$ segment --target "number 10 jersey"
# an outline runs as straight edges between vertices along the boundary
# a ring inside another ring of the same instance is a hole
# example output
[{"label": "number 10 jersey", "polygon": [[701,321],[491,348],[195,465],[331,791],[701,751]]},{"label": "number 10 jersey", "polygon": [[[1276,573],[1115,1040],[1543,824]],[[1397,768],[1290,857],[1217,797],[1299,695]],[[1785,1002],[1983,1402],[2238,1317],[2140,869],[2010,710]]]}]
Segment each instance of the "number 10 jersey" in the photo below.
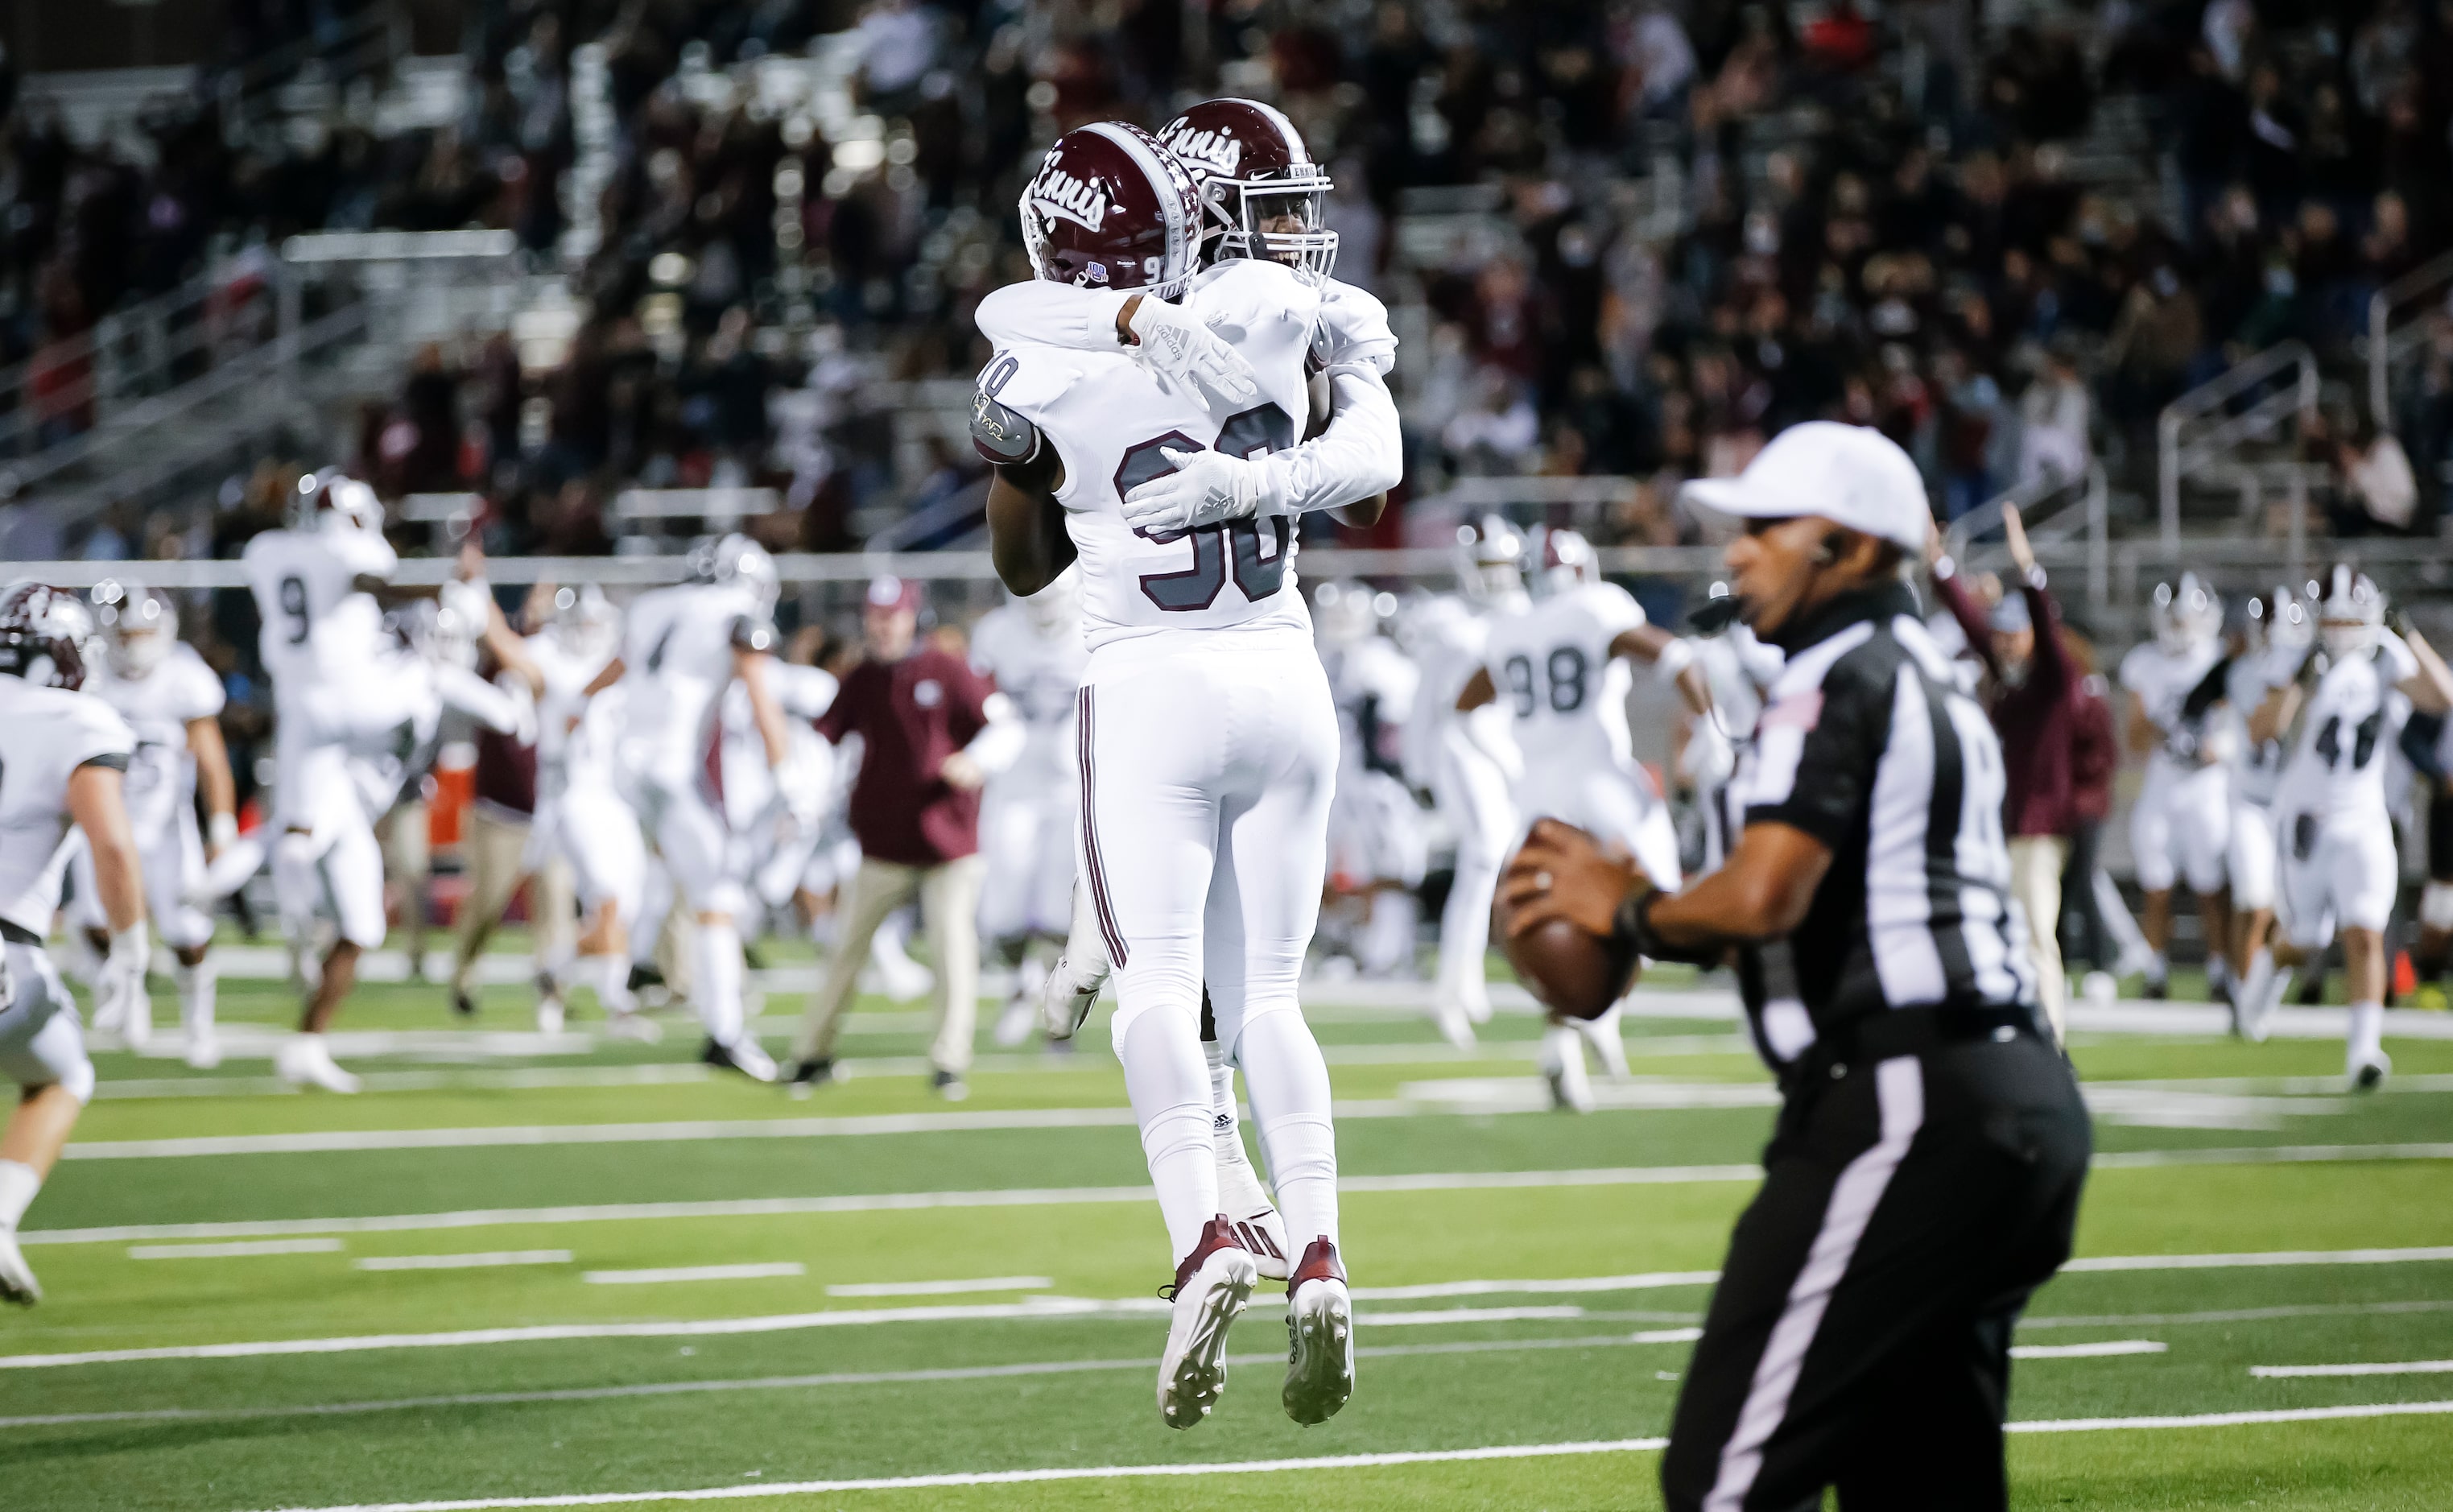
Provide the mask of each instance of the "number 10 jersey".
[{"label": "number 10 jersey", "polygon": [[981,391],[1031,421],[1059,453],[1066,478],[1057,494],[1081,563],[1084,637],[1089,649],[1170,629],[1310,631],[1293,567],[1293,522],[1285,518],[1250,519],[1177,535],[1137,532],[1122,519],[1122,497],[1135,486],[1176,469],[1164,451],[1215,449],[1248,458],[1293,448],[1308,409],[1305,360],[1318,315],[1318,294],[1282,266],[1236,260],[1200,275],[1185,304],[1246,358],[1259,375],[1263,393],[1239,412],[1211,408],[1202,394],[1149,368],[1120,345],[1112,353],[1023,343],[1000,351],[978,380]]}]

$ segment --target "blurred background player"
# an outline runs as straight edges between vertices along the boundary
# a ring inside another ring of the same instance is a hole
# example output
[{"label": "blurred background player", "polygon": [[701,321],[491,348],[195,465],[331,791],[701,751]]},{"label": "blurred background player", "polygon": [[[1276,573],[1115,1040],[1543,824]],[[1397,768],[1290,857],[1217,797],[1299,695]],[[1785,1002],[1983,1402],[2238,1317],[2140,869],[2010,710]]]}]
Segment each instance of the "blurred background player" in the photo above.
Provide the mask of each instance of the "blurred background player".
[{"label": "blurred background player", "polygon": [[2453,708],[2453,673],[2416,632],[2399,636],[2383,627],[2384,596],[2367,577],[2343,564],[2330,569],[2318,601],[2318,644],[2305,654],[2296,674],[2267,694],[2248,722],[2252,741],[2284,732],[2289,748],[2274,802],[2287,945],[2258,953],[2243,991],[2240,1025],[2249,1040],[2263,1040],[2298,961],[2317,958],[2340,930],[2343,946],[2349,1016],[2345,1074],[2354,1087],[2372,1088],[2383,1080],[2392,1064],[2381,1044],[2387,966],[2383,935],[2399,887],[2398,858],[2384,787],[2385,757],[2412,708],[2441,716]]},{"label": "blurred background player", "polygon": [[1317,643],[1338,713],[1341,756],[1329,820],[1328,904],[1322,922],[1363,977],[1381,979],[1411,975],[1418,923],[1418,898],[1427,858],[1421,809],[1403,776],[1402,739],[1420,684],[1420,672],[1380,627],[1396,600],[1361,583],[1324,583],[1315,591]]},{"label": "blurred background player", "polygon": [[[2282,730],[2269,728],[2263,739],[2250,736],[2250,722],[2269,695],[2296,678],[2316,634],[2308,610],[2285,586],[2249,599],[2241,648],[2226,668],[2224,697],[2239,734],[2229,783],[2232,815],[2227,859],[2232,912],[2231,963],[2236,980],[2246,982],[2267,946],[2277,903],[2279,862],[2273,801],[2287,753]],[[2246,1004],[2235,1003],[2234,1024],[2241,1026]]]},{"label": "blurred background player", "polygon": [[[179,639],[175,603],[168,594],[124,580],[96,587],[92,613],[105,653],[98,666],[88,666],[84,690],[110,705],[130,726],[136,742],[123,786],[124,805],[143,865],[149,914],[160,942],[173,953],[187,1064],[203,1070],[220,1064],[215,1026],[216,972],[209,958],[212,920],[190,900],[204,885],[206,865],[237,842],[233,778],[219,722],[226,696],[220,680],[189,645]],[[77,921],[93,936],[107,931],[106,911],[89,848],[79,843],[72,867]],[[120,1032],[134,1048],[148,1039],[148,1000],[140,994],[120,1000],[138,1016],[115,1023],[98,1008],[93,1027]],[[196,810],[200,793],[209,817],[200,831]]]},{"label": "blurred background player", "polygon": [[1509,789],[1523,767],[1506,711],[1495,704],[1459,713],[1456,699],[1483,663],[1490,618],[1521,613],[1528,604],[1523,578],[1524,536],[1504,519],[1495,515],[1458,527],[1458,593],[1430,598],[1406,614],[1399,632],[1422,677],[1401,746],[1408,776],[1429,793],[1456,848],[1449,890],[1442,910],[1434,1012],[1444,1037],[1460,1047],[1473,1044],[1473,1026],[1490,1018],[1486,962],[1492,899],[1501,867],[1520,830]]},{"label": "blurred background player", "polygon": [[86,672],[80,645],[92,633],[92,617],[71,593],[20,582],[0,592],[0,1071],[19,1085],[20,1099],[0,1134],[0,1299],[30,1305],[42,1292],[15,1240],[19,1223],[54,1164],[95,1084],[74,1006],[43,947],[57,912],[61,871],[56,859],[72,825],[84,834],[110,943],[97,988],[97,1015],[138,1021],[148,959],[144,876],[124,799],[124,780],[137,739],[125,721],[100,699],[78,692]]},{"label": "blurred background player", "polygon": [[[1483,665],[1456,701],[1461,714],[1496,701],[1510,714],[1525,767],[1515,793],[1520,824],[1546,816],[1563,820],[1625,850],[1656,887],[1674,890],[1682,878],[1676,831],[1659,785],[1633,756],[1625,706],[1632,687],[1631,659],[1654,665],[1674,638],[1647,624],[1643,609],[1624,588],[1601,579],[1593,550],[1579,533],[1556,528],[1541,532],[1538,593],[1526,612],[1491,622]],[[1588,1044],[1609,1076],[1623,1079],[1627,1071],[1617,1005],[1592,1020],[1555,1019],[1543,1045],[1543,1065],[1557,1106],[1586,1112],[1593,1104],[1581,1046]],[[1687,664],[1674,679],[1690,711],[1708,712],[1711,697],[1702,670]]]},{"label": "blurred background player", "polygon": [[793,646],[768,666],[769,685],[786,725],[788,758],[782,767],[768,770],[746,687],[737,683],[727,691],[722,711],[723,790],[728,816],[747,846],[751,905],[763,931],[776,911],[788,905],[823,835],[838,781],[836,754],[811,725],[830,707],[840,688],[837,675],[793,655]]},{"label": "blurred background player", "polygon": [[630,608],[621,654],[600,670],[586,689],[591,696],[619,682],[624,687],[620,768],[628,800],[689,913],[691,997],[706,1033],[702,1060],[764,1082],[775,1079],[775,1064],[746,1025],[741,925],[749,903],[731,829],[707,771],[719,739],[722,700],[734,680],[744,683],[770,770],[785,766],[790,746],[768,680],[776,636],[769,618],[781,586],[770,556],[745,536],[734,534],[703,544],[692,552],[693,582],[645,593]]},{"label": "blurred background player", "polygon": [[1074,879],[1075,827],[1079,820],[1079,762],[1075,746],[1077,692],[1087,653],[1082,635],[1077,573],[1068,571],[1036,594],[1015,597],[981,618],[971,629],[970,664],[1010,701],[1026,733],[1021,750],[1009,767],[989,776],[983,794],[979,839],[986,868],[980,902],[980,931],[1013,976],[1013,988],[993,1030],[997,1044],[1020,1044],[1033,1027],[1047,966],[1028,952],[1034,940],[1061,947],[1070,924]]},{"label": "blurred background player", "polygon": [[930,1050],[932,1086],[948,1101],[965,1098],[977,1005],[979,893],[986,864],[979,856],[980,791],[990,772],[1005,768],[1019,755],[1027,734],[1009,702],[957,655],[917,637],[920,591],[917,582],[885,576],[871,582],[865,609],[866,657],[848,671],[818,731],[836,744],[856,733],[864,742],[860,768],[849,801],[851,825],[863,851],[825,980],[809,1001],[793,1052],[795,1090],[812,1088],[832,1079],[836,1038],[876,930],[887,914],[917,899],[936,965],[935,1021]]},{"label": "blurred background player", "polygon": [[2153,639],[2131,649],[2120,665],[2118,681],[2126,693],[2126,745],[2145,759],[2145,776],[2130,815],[2131,848],[2144,902],[2141,925],[2151,954],[2145,972],[2144,995],[2159,999],[2167,995],[2173,886],[2184,879],[2196,896],[2208,956],[2209,989],[2226,996],[2228,974],[2224,960],[2228,910],[2223,895],[2229,825],[2228,772],[2219,745],[2205,742],[2207,699],[2192,700],[2222,658],[2222,604],[2191,572],[2176,584],[2157,585],[2151,613]]}]

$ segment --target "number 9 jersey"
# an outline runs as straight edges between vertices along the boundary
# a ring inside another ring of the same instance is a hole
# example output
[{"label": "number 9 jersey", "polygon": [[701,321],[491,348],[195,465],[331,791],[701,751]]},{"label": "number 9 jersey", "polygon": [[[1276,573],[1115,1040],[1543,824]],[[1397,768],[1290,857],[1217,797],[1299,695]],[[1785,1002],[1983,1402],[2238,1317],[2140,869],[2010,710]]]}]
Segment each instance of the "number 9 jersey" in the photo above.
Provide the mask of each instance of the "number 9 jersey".
[{"label": "number 9 jersey", "polygon": [[1252,407],[1232,414],[1214,413],[1202,394],[1155,371],[1120,345],[1112,353],[1024,344],[1000,351],[979,379],[980,393],[1030,420],[1057,449],[1066,476],[1056,493],[1080,557],[1085,641],[1089,649],[1167,629],[1293,628],[1308,637],[1309,622],[1292,571],[1293,522],[1285,518],[1248,519],[1162,537],[1135,531],[1121,517],[1122,498],[1135,486],[1176,469],[1164,451],[1215,449],[1247,457],[1290,449],[1309,413],[1305,362],[1319,314],[1319,292],[1275,263],[1235,260],[1198,276],[1184,304],[1251,362],[1263,390]]}]

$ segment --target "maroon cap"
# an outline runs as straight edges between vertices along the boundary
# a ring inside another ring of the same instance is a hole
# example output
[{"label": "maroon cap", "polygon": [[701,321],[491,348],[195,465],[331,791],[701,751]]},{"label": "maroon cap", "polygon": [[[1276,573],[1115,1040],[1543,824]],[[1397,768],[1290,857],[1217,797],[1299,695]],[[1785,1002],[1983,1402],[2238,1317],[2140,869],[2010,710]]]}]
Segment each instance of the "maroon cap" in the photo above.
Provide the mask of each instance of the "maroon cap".
[{"label": "maroon cap", "polygon": [[881,574],[871,580],[866,595],[866,605],[868,609],[881,611],[903,610],[916,613],[922,606],[922,586],[918,581]]}]

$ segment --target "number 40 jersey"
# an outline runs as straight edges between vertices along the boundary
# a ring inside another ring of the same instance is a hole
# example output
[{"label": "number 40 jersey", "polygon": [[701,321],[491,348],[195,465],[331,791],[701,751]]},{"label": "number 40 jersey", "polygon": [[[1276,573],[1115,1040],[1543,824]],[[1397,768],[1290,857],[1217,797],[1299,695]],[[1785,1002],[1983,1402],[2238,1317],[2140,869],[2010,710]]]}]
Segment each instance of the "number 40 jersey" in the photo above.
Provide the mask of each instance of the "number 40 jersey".
[{"label": "number 40 jersey", "polygon": [[1184,303],[1252,364],[1264,390],[1250,407],[1235,413],[1214,412],[1202,394],[1149,368],[1120,345],[1111,352],[1020,343],[999,352],[979,379],[979,391],[1029,419],[1057,450],[1066,475],[1057,494],[1081,562],[1085,642],[1089,648],[1169,629],[1238,630],[1291,627],[1308,636],[1310,625],[1292,571],[1292,521],[1284,518],[1251,519],[1161,538],[1138,533],[1122,520],[1122,496],[1139,484],[1176,469],[1163,451],[1216,449],[1246,457],[1286,450],[1297,444],[1309,410],[1305,362],[1318,316],[1319,295],[1284,266],[1238,259],[1200,275]]}]

